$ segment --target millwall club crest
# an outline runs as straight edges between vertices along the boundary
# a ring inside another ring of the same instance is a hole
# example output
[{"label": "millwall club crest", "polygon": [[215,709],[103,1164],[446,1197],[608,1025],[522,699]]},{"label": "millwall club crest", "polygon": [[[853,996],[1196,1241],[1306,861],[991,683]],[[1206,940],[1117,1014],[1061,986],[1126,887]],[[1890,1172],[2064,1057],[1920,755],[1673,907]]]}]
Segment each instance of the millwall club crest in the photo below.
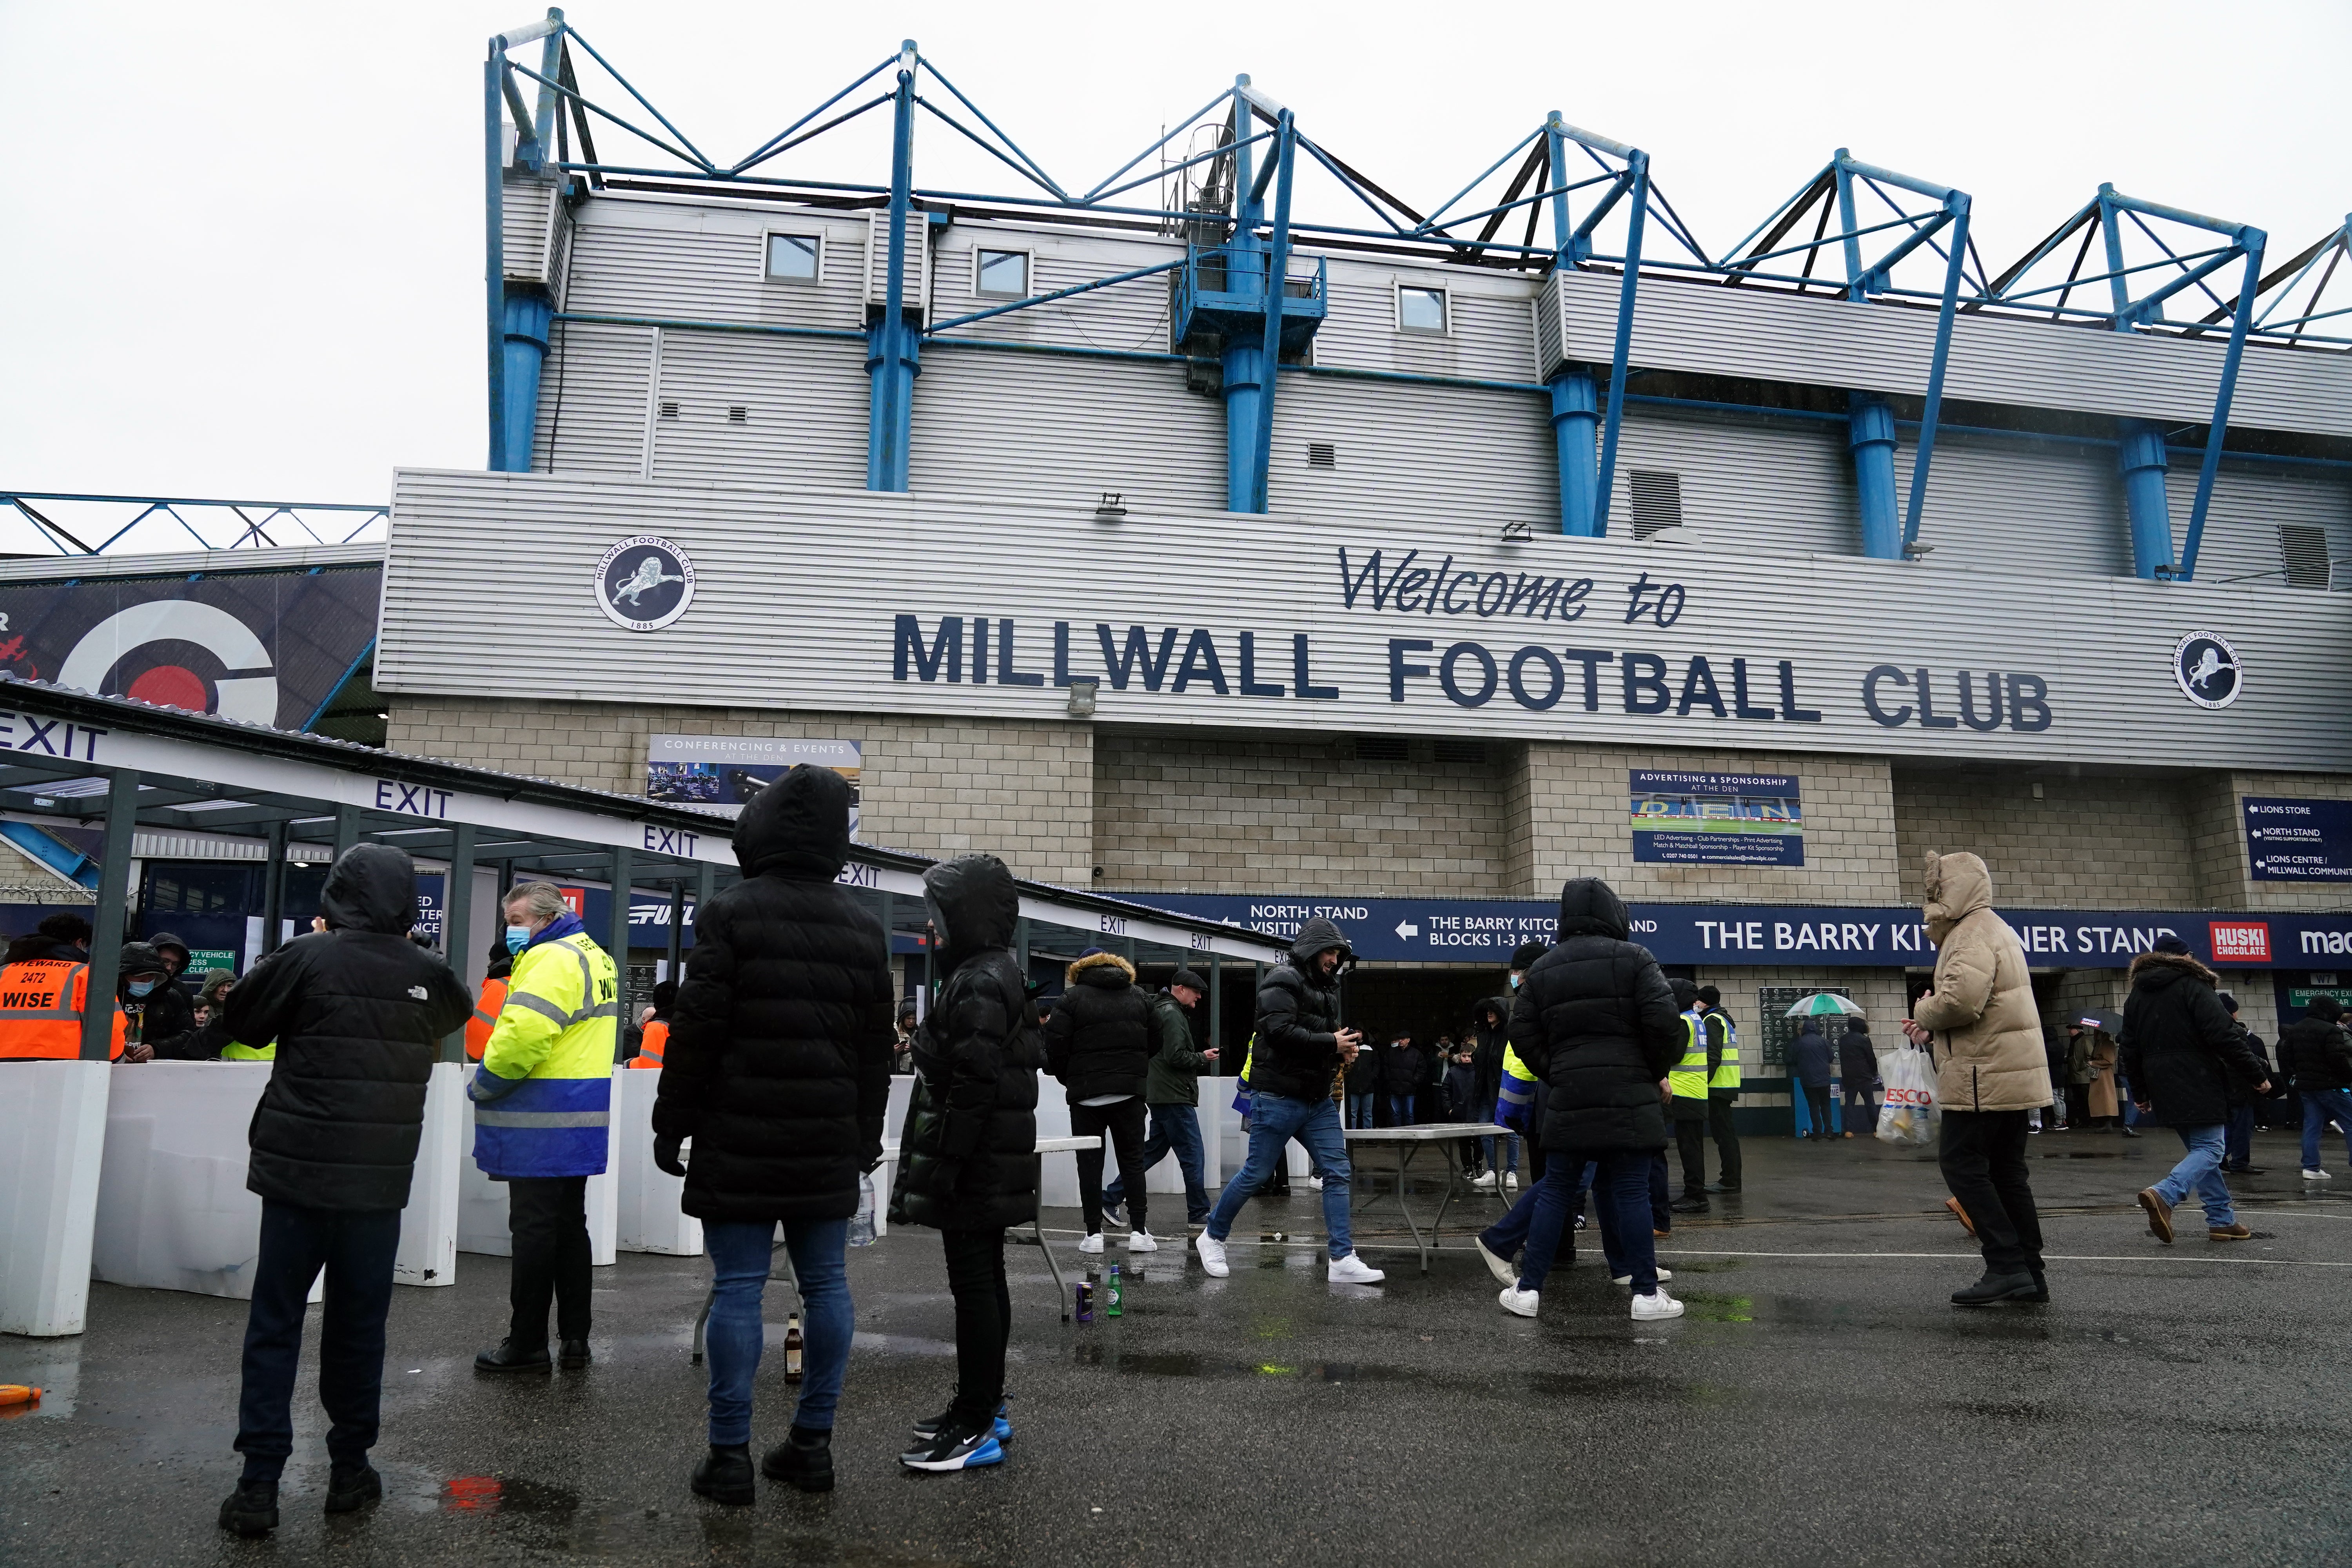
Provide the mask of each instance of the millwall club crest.
[{"label": "millwall club crest", "polygon": [[2181,637],[2173,653],[2173,672],[2179,687],[2192,703],[2210,710],[2224,708],[2235,701],[2242,691],[2242,668],[2231,645],[2216,632],[2199,630]]},{"label": "millwall club crest", "polygon": [[697,574],[689,557],[671,541],[658,536],[635,536],[620,541],[605,552],[596,567],[595,590],[598,604],[609,619],[632,632],[653,632],[667,627],[684,615],[693,597]]}]

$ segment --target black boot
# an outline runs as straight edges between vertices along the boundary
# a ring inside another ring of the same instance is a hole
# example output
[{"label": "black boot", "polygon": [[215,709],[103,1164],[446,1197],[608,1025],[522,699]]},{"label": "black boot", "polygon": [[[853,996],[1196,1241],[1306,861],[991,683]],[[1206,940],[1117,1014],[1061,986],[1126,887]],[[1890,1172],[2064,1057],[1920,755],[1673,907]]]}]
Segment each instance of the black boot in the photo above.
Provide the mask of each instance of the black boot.
[{"label": "black boot", "polygon": [[2034,1289],[2031,1294],[2015,1298],[2020,1300],[2045,1304],[2051,1300],[2044,1269],[2035,1266],[2031,1271]]},{"label": "black boot", "polygon": [[733,1445],[711,1445],[691,1478],[690,1488],[697,1494],[724,1505],[747,1506],[756,1502],[757,1496],[748,1443]]},{"label": "black boot", "polygon": [[534,1347],[519,1347],[510,1335],[494,1349],[478,1353],[473,1365],[478,1372],[546,1373],[552,1370],[552,1362],[543,1342]]},{"label": "black boot", "polygon": [[771,1479],[788,1483],[803,1492],[821,1492],[834,1489],[835,1475],[830,1447],[831,1430],[814,1430],[793,1426],[785,1443],[772,1447],[762,1458],[761,1472]]},{"label": "black boot", "polygon": [[383,1494],[382,1478],[373,1466],[363,1460],[355,1467],[332,1466],[324,1508],[329,1514],[355,1511],[369,1503],[380,1500]]},{"label": "black boot", "polygon": [[1709,1201],[1703,1193],[1686,1193],[1668,1205],[1671,1212],[1678,1214],[1704,1214],[1709,1212]]},{"label": "black boot", "polygon": [[568,1338],[562,1341],[561,1351],[561,1365],[567,1371],[584,1369],[592,1359],[586,1338]]},{"label": "black boot", "polygon": [[234,1492],[222,1503],[218,1518],[219,1527],[243,1537],[258,1537],[273,1531],[278,1525],[278,1482],[274,1479],[242,1479]]},{"label": "black boot", "polygon": [[2011,1273],[1997,1273],[1989,1268],[1981,1279],[1973,1285],[1953,1293],[1950,1298],[1953,1304],[1966,1306],[1984,1306],[2004,1300],[2031,1299],[2037,1288],[2037,1281],[2032,1273],[2021,1270]]}]

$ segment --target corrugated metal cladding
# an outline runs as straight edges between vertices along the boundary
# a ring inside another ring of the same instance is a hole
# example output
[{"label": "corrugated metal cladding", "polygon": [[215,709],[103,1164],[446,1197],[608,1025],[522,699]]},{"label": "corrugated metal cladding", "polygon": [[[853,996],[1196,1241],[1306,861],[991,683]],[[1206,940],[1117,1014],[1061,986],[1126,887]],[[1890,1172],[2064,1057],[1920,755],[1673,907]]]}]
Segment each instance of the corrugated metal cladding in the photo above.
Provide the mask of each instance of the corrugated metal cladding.
[{"label": "corrugated metal cladding", "polygon": [[542,375],[534,442],[533,467],[543,471],[643,478],[647,470],[652,366],[656,338],[656,330],[558,321],[551,329],[551,352]]},{"label": "corrugated metal cladding", "polygon": [[[2239,580],[2273,591],[2284,588],[2286,562],[2280,529],[2293,524],[2320,530],[2332,563],[2335,591],[2352,591],[2352,475],[2341,470],[2305,469],[2279,464],[2227,464],[2217,481],[2198,564],[2199,577],[2217,581]],[[2194,461],[2178,458],[2166,477],[2175,535],[2184,534],[2192,510],[2198,475]]]},{"label": "corrugated metal cladding", "polygon": [[[935,322],[1007,304],[1008,299],[977,292],[977,250],[1025,252],[1031,258],[1029,290],[1041,294],[1182,258],[1181,243],[1142,237],[1077,234],[1052,227],[950,223],[938,238],[932,273],[929,319]],[[1153,353],[1170,352],[1171,290],[1167,277],[1155,276],[950,329],[952,335],[993,341]]]},{"label": "corrugated metal cladding", "polygon": [[[1099,718],[1109,722],[1424,733],[1911,756],[2322,769],[2352,767],[2352,731],[2338,721],[2352,628],[2326,595],[2252,585],[2057,578],[1968,564],[1802,557],[1551,536],[1513,543],[1471,530],[1221,514],[1097,520],[1090,508],[941,501],[856,490],[774,492],[547,476],[404,470],[397,475],[375,680],[386,691],[474,693],[489,668],[512,697],[1054,719],[1065,710],[1052,677],[1055,622],[1068,622],[1070,672],[1103,677]],[[634,636],[605,619],[593,598],[594,563],[617,539],[649,531],[674,539],[698,570],[691,609],[663,633]],[[2176,687],[2171,660],[2180,637],[2208,628],[2231,639],[2243,663],[2242,695],[2219,711],[2191,706]],[[1340,548],[1359,573],[1375,548],[1391,575],[1407,552],[1448,573],[1447,614],[1343,595]],[[1591,583],[1572,622],[1511,613],[1503,597],[1539,578]],[[938,640],[946,616],[991,623],[986,683],[949,679],[973,669]],[[1297,696],[1293,637],[1308,637],[1307,689],[1335,688],[1330,699]],[[898,616],[916,616],[922,641],[894,672]],[[1253,679],[1282,694],[1243,695],[1242,634],[1253,636]],[[1486,681],[1479,652],[1523,676],[1516,692]],[[1749,717],[1737,717],[1736,659],[1744,660]],[[1864,682],[1881,666],[1879,711],[1868,714]],[[1938,728],[1925,727],[1916,682],[1925,679]],[[1998,672],[2004,711],[1990,712],[1989,675]],[[1003,683],[1006,670],[1039,676],[1035,686]],[[1583,703],[1586,660],[1595,671],[1591,710]]]},{"label": "corrugated metal cladding", "polygon": [[[909,485],[918,492],[945,496],[1001,497],[1018,494],[1051,502],[1094,505],[1104,492],[1118,492],[1136,511],[1215,511],[1225,504],[1224,422],[1219,401],[1187,390],[1180,365],[1092,361],[941,347],[927,346],[915,390]],[[839,483],[863,482],[866,433],[862,398],[852,405],[862,417],[856,432],[857,477]]]},{"label": "corrugated metal cladding", "polygon": [[533,178],[519,178],[507,181],[501,190],[501,231],[504,276],[509,280],[551,283],[560,275],[555,241],[558,208],[554,184]]},{"label": "corrugated metal cladding", "polygon": [[[1401,387],[1391,384],[1285,374],[1276,402],[1271,490],[1275,507],[1324,518],[1367,523],[1470,521],[1487,534],[1509,521],[1558,529],[1557,467],[1545,401],[1528,395],[1446,386]],[[1309,465],[1309,443],[1330,443],[1336,449],[1330,469]],[[1396,394],[1411,393],[1409,408]]]},{"label": "corrugated metal cladding", "polygon": [[[1645,277],[1639,291],[1631,357],[1637,364],[1706,374],[1917,395],[1926,390],[1937,321],[1934,308],[1885,301],[1853,302],[1756,288]],[[2195,341],[1966,313],[1956,323],[1945,391],[1952,398],[2200,423],[2210,419],[2226,344],[2221,335]],[[2232,408],[2232,423],[2286,430],[2352,435],[2352,381],[2345,357],[2252,344],[2244,355]],[[1602,273],[1560,272],[1549,279],[1538,310],[1557,312],[1568,358],[1606,364],[1613,343],[1620,279]]]},{"label": "corrugated metal cladding", "polygon": [[[862,213],[840,216],[717,204],[684,204],[609,195],[591,200],[577,211],[565,309],[575,312],[860,331],[864,324],[865,221]],[[772,231],[820,237],[819,281],[768,280],[764,234]]]},{"label": "corrugated metal cladding", "polygon": [[662,329],[651,477],[680,483],[844,486],[862,485],[866,469],[867,382],[861,343],[806,339],[761,340],[730,334]]}]

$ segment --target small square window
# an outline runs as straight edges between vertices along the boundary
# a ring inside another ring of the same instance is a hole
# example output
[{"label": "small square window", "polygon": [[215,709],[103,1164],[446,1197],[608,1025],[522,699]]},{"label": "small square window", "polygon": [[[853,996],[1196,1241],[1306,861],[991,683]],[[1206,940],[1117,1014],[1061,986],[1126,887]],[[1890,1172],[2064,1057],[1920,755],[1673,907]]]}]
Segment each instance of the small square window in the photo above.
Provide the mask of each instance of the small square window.
[{"label": "small square window", "polygon": [[1399,327],[1404,331],[1442,334],[1447,331],[1447,299],[1445,289],[1405,287],[1399,289]]},{"label": "small square window", "polygon": [[1006,298],[1025,298],[1029,292],[1029,256],[1026,252],[982,249],[977,252],[975,272],[975,294]]},{"label": "small square window", "polygon": [[820,274],[821,237],[771,232],[767,237],[766,277],[772,280],[816,282]]}]

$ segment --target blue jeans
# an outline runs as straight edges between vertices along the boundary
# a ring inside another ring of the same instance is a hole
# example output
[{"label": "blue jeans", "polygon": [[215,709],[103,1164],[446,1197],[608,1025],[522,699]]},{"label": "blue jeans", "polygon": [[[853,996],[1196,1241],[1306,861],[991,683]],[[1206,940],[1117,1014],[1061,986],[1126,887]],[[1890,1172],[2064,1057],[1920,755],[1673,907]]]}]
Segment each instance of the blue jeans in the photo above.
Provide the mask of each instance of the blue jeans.
[{"label": "blue jeans", "polygon": [[2321,1139],[2330,1121],[2345,1133],[2348,1160],[2352,1160],[2352,1089],[2302,1090],[2303,1114],[2302,1165],[2307,1170],[2319,1168]]},{"label": "blue jeans", "polygon": [[2179,1205],[2193,1189],[2202,1196],[2209,1227],[2227,1226],[2235,1223],[2233,1203],[2220,1169],[2225,1139],[2223,1124],[2176,1128],[2189,1152],[2167,1176],[2155,1184],[2154,1190],[2168,1205]]},{"label": "blue jeans", "polygon": [[2252,1135],[2255,1123],[2255,1107],[2250,1102],[2230,1107],[2226,1124],[2224,1166],[2229,1169],[2242,1169],[2250,1164]]},{"label": "blue jeans", "polygon": [[1323,1178],[1322,1196],[1330,1259],[1338,1261],[1353,1252],[1349,1212],[1350,1167],[1337,1104],[1326,1097],[1308,1101],[1261,1092],[1254,1096],[1249,1130],[1249,1148],[1244,1167],[1228,1182],[1206,1223],[1205,1233],[1212,1240],[1224,1241],[1241,1207],[1270,1180],[1287,1143],[1295,1137],[1307,1151],[1315,1169]]},{"label": "blue jeans", "polygon": [[1373,1127],[1375,1121],[1376,1094],[1371,1092],[1359,1093],[1350,1092],[1347,1096],[1348,1124],[1350,1128],[1360,1129]]},{"label": "blue jeans", "polygon": [[[1507,1160],[1502,1169],[1516,1173],[1518,1168],[1518,1157],[1521,1140],[1516,1138],[1504,1141]],[[1480,1140],[1486,1169],[1496,1169],[1496,1138],[1487,1135]],[[1489,1098],[1478,1110],[1479,1120],[1490,1124],[1496,1124],[1500,1101],[1498,1098]]]},{"label": "blue jeans", "polygon": [[[1140,1171],[1149,1173],[1171,1151],[1176,1153],[1184,1182],[1188,1223],[1200,1223],[1211,1206],[1204,1187],[1204,1149],[1195,1106],[1171,1103],[1150,1105],[1150,1131],[1140,1156]],[[1103,1202],[1115,1205],[1126,1200],[1123,1173],[1103,1188]]]},{"label": "blue jeans", "polygon": [[[1652,1156],[1643,1151],[1605,1151],[1591,1160],[1599,1226],[1612,1279],[1631,1274],[1636,1294],[1653,1295],[1657,1288],[1654,1244],[1649,1222]],[[1507,1214],[1479,1237],[1489,1250],[1507,1259],[1525,1246],[1519,1267],[1519,1287],[1539,1291],[1553,1264],[1560,1237],[1574,1211],[1570,1200],[1589,1165],[1570,1150],[1547,1157],[1545,1176],[1517,1201]]]},{"label": "blue jeans", "polygon": [[[765,1341],[761,1302],[770,1270],[775,1222],[705,1224],[705,1244],[712,1264],[715,1292],[706,1334],[709,1363],[709,1443],[735,1446],[750,1442],[753,1384]],[[848,1219],[782,1222],[805,1316],[803,1379],[792,1425],[808,1429],[830,1431],[847,1363],[853,1330],[853,1306],[845,1271]]]},{"label": "blue jeans", "polygon": [[1392,1094],[1389,1096],[1391,1126],[1401,1127],[1413,1124],[1413,1113],[1416,1097],[1409,1094],[1405,1095]]},{"label": "blue jeans", "polygon": [[349,1468],[363,1464],[377,1438],[385,1332],[401,1222],[400,1211],[332,1211],[307,1209],[265,1198],[244,1349],[236,1450],[245,1454],[245,1479],[277,1479],[293,1448],[290,1405],[298,1373],[308,1292],[323,1268],[326,1289],[320,1326],[319,1394],[331,1424],[325,1442],[333,1465]]}]

